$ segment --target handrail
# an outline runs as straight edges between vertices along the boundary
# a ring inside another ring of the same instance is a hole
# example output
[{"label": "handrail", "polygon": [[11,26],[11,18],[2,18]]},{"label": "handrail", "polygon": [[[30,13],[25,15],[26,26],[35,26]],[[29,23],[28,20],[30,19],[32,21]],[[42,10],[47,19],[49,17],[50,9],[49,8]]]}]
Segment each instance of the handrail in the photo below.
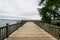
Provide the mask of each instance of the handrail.
[{"label": "handrail", "polygon": [[0,40],[4,40],[4,39],[9,37],[10,33],[11,34],[24,24],[27,22],[25,21],[20,21],[22,22],[18,22],[15,24],[11,24],[13,25],[6,24],[6,26],[2,27],[0,27]]},{"label": "handrail", "polygon": [[33,22],[39,26],[39,27],[43,29],[47,32],[53,36],[57,39],[60,40],[60,27],[59,26],[55,26],[50,24],[44,23],[39,22],[41,21],[35,21]]}]

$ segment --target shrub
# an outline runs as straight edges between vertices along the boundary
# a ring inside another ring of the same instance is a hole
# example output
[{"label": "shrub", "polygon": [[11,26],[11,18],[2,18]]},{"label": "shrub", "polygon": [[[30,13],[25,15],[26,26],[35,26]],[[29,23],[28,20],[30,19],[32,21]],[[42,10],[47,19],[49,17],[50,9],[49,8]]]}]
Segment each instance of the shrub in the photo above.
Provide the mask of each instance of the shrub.
[{"label": "shrub", "polygon": [[51,22],[52,25],[60,26],[60,22]]}]

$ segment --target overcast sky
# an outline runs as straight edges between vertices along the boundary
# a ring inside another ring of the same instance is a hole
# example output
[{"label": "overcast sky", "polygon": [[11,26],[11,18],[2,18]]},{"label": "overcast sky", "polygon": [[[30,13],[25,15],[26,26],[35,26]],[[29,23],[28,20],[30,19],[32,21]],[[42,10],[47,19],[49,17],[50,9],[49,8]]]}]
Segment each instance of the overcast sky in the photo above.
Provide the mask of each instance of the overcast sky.
[{"label": "overcast sky", "polygon": [[37,12],[38,4],[38,0],[0,0],[0,20],[2,18],[6,19],[5,18],[9,19],[7,18],[13,18],[14,20],[14,18],[18,19],[22,18],[25,19],[23,18],[30,19],[40,19],[39,13]]}]

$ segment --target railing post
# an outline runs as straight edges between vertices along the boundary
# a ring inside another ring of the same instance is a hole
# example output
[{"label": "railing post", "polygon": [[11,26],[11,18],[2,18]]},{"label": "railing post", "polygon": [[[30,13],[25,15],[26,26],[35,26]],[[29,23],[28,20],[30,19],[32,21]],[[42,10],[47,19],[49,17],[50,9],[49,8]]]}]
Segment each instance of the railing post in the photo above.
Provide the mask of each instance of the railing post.
[{"label": "railing post", "polygon": [[0,30],[0,40],[1,40],[1,28]]},{"label": "railing post", "polygon": [[6,37],[7,39],[9,35],[8,34],[8,30],[9,24],[7,22],[6,27]]},{"label": "railing post", "polygon": [[59,30],[58,40],[60,40],[60,27]]},{"label": "railing post", "polygon": [[19,24],[17,20],[17,30],[19,28]]}]

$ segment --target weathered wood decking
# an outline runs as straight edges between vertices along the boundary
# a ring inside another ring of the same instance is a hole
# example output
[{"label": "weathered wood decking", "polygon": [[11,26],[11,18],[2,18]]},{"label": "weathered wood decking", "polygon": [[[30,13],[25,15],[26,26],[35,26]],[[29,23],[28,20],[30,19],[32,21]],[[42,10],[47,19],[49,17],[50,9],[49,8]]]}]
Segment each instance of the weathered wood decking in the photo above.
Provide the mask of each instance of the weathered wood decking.
[{"label": "weathered wood decking", "polygon": [[28,22],[26,23],[21,27],[9,36],[10,37],[4,40],[58,40],[56,39],[48,33],[46,32],[38,26],[32,22]]}]

